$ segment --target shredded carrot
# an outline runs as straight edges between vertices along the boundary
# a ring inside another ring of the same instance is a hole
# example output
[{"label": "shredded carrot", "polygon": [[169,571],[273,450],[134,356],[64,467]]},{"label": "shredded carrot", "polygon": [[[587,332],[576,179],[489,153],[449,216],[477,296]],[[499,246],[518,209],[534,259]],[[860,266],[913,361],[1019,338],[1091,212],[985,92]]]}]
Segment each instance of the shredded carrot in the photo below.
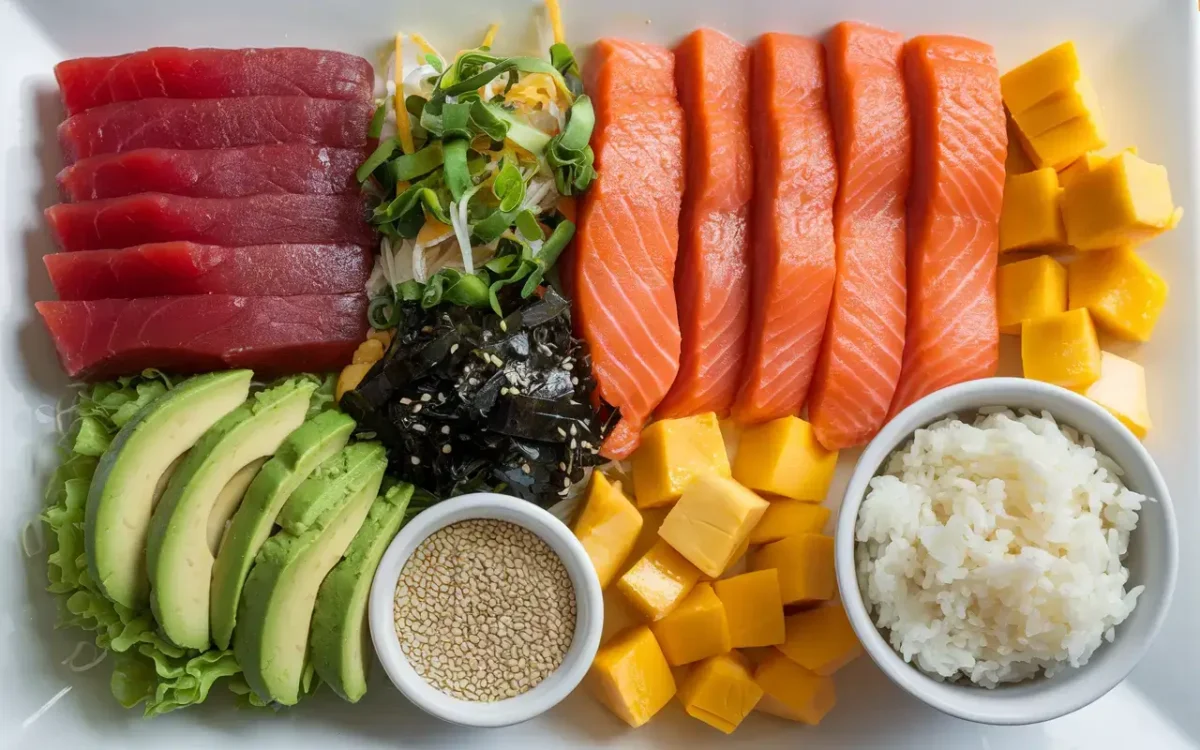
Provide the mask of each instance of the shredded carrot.
[{"label": "shredded carrot", "polygon": [[560,6],[557,0],[545,0],[545,5],[549,18],[552,29],[555,44],[561,44],[565,43],[565,35],[563,29]]},{"label": "shredded carrot", "polygon": [[411,40],[419,47],[421,52],[418,56],[418,63],[423,65],[425,61],[421,55],[432,55],[442,60],[442,56],[437,51],[429,42],[425,40],[423,36],[417,33],[413,33],[409,35]]},{"label": "shredded carrot", "polygon": [[405,154],[412,154],[415,149],[409,117],[405,104],[405,97],[403,89],[402,41],[403,35],[398,33],[395,38],[395,51],[394,55],[395,63],[394,84],[395,88],[394,101],[398,138],[402,149]]},{"label": "shredded carrot", "polygon": [[489,25],[481,45],[481,46],[490,48],[494,41],[496,35],[499,29],[499,23],[493,23]]}]

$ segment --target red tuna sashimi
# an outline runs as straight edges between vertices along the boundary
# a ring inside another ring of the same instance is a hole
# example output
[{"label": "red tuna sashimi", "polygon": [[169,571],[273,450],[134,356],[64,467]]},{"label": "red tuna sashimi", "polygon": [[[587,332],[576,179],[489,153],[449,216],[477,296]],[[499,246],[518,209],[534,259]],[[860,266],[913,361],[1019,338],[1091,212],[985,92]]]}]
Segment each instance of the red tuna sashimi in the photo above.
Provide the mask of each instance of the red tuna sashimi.
[{"label": "red tuna sashimi", "polygon": [[150,367],[176,372],[197,372],[228,368],[251,368],[261,377],[294,373],[334,371],[348,363],[367,332],[365,294],[278,297],[245,297],[222,295],[158,297],[127,300],[65,301],[39,302],[35,304],[51,334],[65,370],[72,378],[103,379],[137,372]]},{"label": "red tuna sashimi", "polygon": [[64,199],[75,202],[126,196],[146,192],[154,192],[205,198],[231,198],[271,193],[312,194],[352,194],[360,190],[354,174],[367,155],[363,149],[345,149],[303,144],[283,144],[224,149],[187,150],[150,148],[93,157],[79,161],[59,172],[57,180]]},{"label": "red tuna sashimi", "polygon": [[206,294],[224,294],[246,296],[287,296],[362,292],[372,269],[372,249],[353,245],[325,245],[303,244],[222,247],[181,242],[143,245],[119,250],[98,250],[45,255],[43,259],[59,297],[64,300],[88,300]]},{"label": "red tuna sashimi", "polygon": [[261,95],[303,96],[318,98],[371,100],[375,76],[371,64],[361,57],[334,51],[303,48],[230,49],[159,47],[118,56],[79,58],[64,61],[54,67],[65,107],[70,114],[115,102],[154,98],[204,99]]},{"label": "red tuna sashimi", "polygon": [[58,204],[46,210],[45,214],[59,246],[66,251],[116,249],[157,242],[180,241],[229,246],[299,243],[340,243],[373,246],[375,238],[373,231],[365,221],[363,200],[358,196],[264,195],[232,199],[194,198],[147,193],[126,197],[72,204]]},{"label": "red tuna sashimi", "polygon": [[258,96],[224,99],[150,99],[105,105],[72,116],[58,126],[58,138],[67,163],[100,154],[124,152],[142,148],[212,149],[270,144],[295,143],[351,148],[365,147],[373,106],[370,102],[321,99],[287,96]]}]

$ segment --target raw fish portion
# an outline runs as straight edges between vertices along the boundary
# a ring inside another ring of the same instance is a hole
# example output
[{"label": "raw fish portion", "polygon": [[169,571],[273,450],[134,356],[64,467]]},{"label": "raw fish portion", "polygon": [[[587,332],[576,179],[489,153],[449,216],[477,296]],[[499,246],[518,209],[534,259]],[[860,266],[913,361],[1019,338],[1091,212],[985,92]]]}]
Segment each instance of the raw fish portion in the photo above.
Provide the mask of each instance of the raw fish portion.
[{"label": "raw fish portion", "polygon": [[900,380],[889,411],[892,416],[923,396],[956,383],[994,375],[998,362],[999,338],[995,291],[998,248],[998,227],[1004,181],[1007,140],[996,59],[991,46],[969,39],[950,36],[925,36],[912,39],[905,46],[905,75],[913,126],[913,178],[908,200],[908,303],[906,339]]},{"label": "raw fish portion", "polygon": [[104,105],[70,117],[58,126],[59,142],[67,162],[107,153],[118,153],[144,148],[211,149],[271,144],[294,143],[350,148],[365,147],[373,104],[365,101],[345,101],[289,96],[255,96],[224,99],[148,99]]},{"label": "raw fish portion", "polygon": [[837,25],[827,39],[831,110],[838,150],[839,190],[834,209],[837,272],[829,318],[808,401],[808,416],[818,440],[829,450],[839,450],[868,442],[884,423],[899,377],[904,343],[906,306],[906,198],[910,179],[911,133],[903,75],[903,35],[863,24],[848,22]]},{"label": "raw fish portion", "polygon": [[188,150],[151,148],[97,156],[81,160],[61,171],[56,180],[65,199],[74,202],[119,197],[146,192],[153,192],[204,198],[231,198],[270,193],[310,194],[353,194],[360,190],[354,174],[367,155],[363,149],[345,149],[303,144],[285,144],[223,149]]},{"label": "raw fish portion", "polygon": [[224,294],[244,296],[283,296],[362,292],[372,268],[371,248],[352,245],[324,245],[302,244],[223,247],[182,242],[143,245],[117,250],[97,250],[46,255],[43,259],[59,297],[64,300],[87,300],[206,294]]},{"label": "raw fish portion", "polygon": [[230,368],[252,368],[259,378],[292,373],[333,371],[346,365],[367,331],[365,294],[278,297],[245,297],[222,295],[158,297],[127,300],[65,301],[39,302],[35,305],[49,330],[67,374],[73,378],[102,379],[134,373],[150,367],[175,372],[198,372]]},{"label": "raw fish portion", "polygon": [[159,47],[118,56],[78,58],[64,61],[55,66],[55,74],[68,114],[115,102],[155,98],[198,99],[271,95],[369,101],[373,95],[374,73],[371,64],[364,58],[336,51],[292,47],[232,49]]},{"label": "raw fish portion", "polygon": [[123,248],[157,242],[180,241],[229,246],[298,243],[339,243],[369,246],[374,243],[374,233],[365,222],[363,200],[357,196],[263,195],[229,199],[192,198],[151,193],[73,204],[58,204],[46,210],[45,214],[59,246],[67,251]]}]

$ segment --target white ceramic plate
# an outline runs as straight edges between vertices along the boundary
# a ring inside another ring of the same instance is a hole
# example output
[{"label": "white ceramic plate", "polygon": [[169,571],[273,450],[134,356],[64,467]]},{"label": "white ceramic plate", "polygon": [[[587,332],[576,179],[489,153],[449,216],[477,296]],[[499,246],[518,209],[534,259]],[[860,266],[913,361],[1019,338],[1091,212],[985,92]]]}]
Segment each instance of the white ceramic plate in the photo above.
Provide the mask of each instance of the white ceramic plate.
[{"label": "white ceramic plate", "polygon": [[[326,692],[301,708],[277,714],[235,712],[219,684],[207,705],[147,722],[117,706],[109,693],[106,665],[77,676],[59,663],[71,654],[79,634],[54,631],[54,603],[45,592],[45,560],[26,561],[18,540],[20,529],[39,511],[43,482],[54,461],[52,405],[67,391],[31,302],[53,296],[39,257],[52,247],[40,211],[56,199],[53,178],[60,164],[53,130],[62,117],[50,67],[64,57],[117,53],[153,45],[218,46],[311,45],[371,55],[397,30],[420,30],[445,52],[476,44],[489,21],[501,21],[500,49],[530,45],[537,0],[464,0],[422,3],[387,0],[0,0],[0,280],[0,472],[5,488],[0,510],[0,660],[0,747],[40,748],[313,748],[600,747],[619,742],[622,747],[991,748],[1171,748],[1200,746],[1200,644],[1193,624],[1200,615],[1200,548],[1188,540],[1200,526],[1197,447],[1200,443],[1197,352],[1197,229],[1200,225],[1195,135],[1200,129],[1197,107],[1197,5],[1191,0],[807,0],[563,0],[568,35],[575,45],[608,34],[668,43],[699,24],[713,25],[746,40],[767,29],[816,34],[843,18],[866,20],[908,33],[959,32],[990,41],[1006,68],[1068,37],[1077,40],[1105,107],[1114,146],[1137,145],[1146,158],[1169,166],[1175,199],[1187,211],[1181,228],[1150,244],[1145,256],[1172,283],[1172,297],[1153,340],[1134,355],[1147,366],[1155,428],[1148,444],[1176,498],[1181,541],[1180,582],[1173,611],[1153,649],[1128,681],[1091,707],[1061,720],[1028,728],[985,728],[941,716],[900,692],[864,658],[837,674],[839,705],[819,728],[803,728],[756,714],[729,738],[685,716],[676,702],[640,731],[630,730],[581,693],[537,721],[499,730],[469,730],[440,722],[407,705],[377,669],[367,698],[351,707]],[[848,455],[831,497],[838,497],[852,457]],[[66,689],[60,700],[42,714],[38,709]]]}]

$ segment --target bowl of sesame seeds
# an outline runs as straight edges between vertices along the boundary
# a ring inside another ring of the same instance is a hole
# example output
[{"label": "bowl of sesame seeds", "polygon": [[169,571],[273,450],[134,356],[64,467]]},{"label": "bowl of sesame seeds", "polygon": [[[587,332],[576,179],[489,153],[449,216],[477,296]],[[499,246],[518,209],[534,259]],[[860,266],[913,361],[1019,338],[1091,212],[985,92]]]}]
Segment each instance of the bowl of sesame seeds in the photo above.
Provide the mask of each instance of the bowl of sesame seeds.
[{"label": "bowl of sesame seeds", "polygon": [[584,678],[598,648],[603,622],[602,591],[587,554],[568,527],[548,512],[528,501],[493,493],[473,493],[439,503],[414,517],[392,541],[377,570],[371,589],[368,617],[373,645],[388,677],[407,699],[431,715],[463,726],[496,727],[519,723],[544,713],[565,698]]}]

